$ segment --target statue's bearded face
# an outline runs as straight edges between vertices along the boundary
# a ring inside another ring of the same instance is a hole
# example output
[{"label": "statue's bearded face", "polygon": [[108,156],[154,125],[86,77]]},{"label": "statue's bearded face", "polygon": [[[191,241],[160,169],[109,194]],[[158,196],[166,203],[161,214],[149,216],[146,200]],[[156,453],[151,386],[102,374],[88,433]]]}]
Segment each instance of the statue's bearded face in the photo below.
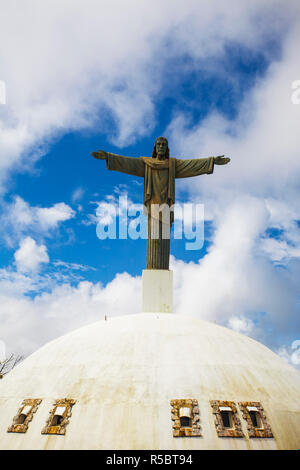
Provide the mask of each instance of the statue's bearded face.
[{"label": "statue's bearded face", "polygon": [[168,146],[168,142],[164,139],[163,138],[159,138],[158,140],[157,138],[156,145],[155,143],[157,157],[160,161],[161,160],[165,159]]}]

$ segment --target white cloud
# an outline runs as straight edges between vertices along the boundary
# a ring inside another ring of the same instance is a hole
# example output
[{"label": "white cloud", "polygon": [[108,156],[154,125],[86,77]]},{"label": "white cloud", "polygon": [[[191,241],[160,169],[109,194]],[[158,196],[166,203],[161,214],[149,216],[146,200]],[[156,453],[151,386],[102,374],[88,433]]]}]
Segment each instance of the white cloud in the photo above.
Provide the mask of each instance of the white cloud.
[{"label": "white cloud", "polygon": [[13,225],[20,228],[29,226],[33,224],[36,217],[35,216],[34,212],[28,203],[18,196],[16,196],[13,203],[8,205],[6,209],[7,214],[6,215],[10,220]]},{"label": "white cloud", "polygon": [[280,264],[285,264],[289,262],[293,258],[300,258],[300,240],[298,240],[298,247],[292,246],[285,240],[277,240],[273,238],[267,238],[262,240],[261,249],[268,255],[271,260]]},{"label": "white cloud", "polygon": [[23,272],[27,272],[38,271],[42,263],[49,263],[49,258],[46,247],[45,245],[37,245],[35,241],[31,237],[27,237],[21,241],[19,249],[14,253],[14,256],[18,271]]},{"label": "white cloud", "polygon": [[269,261],[268,255],[260,250],[261,236],[268,226],[269,212],[263,200],[247,196],[235,201],[222,212],[215,221],[215,231],[207,254],[196,263],[186,263],[172,258],[171,267],[174,271],[174,285],[176,313],[188,313],[210,321],[214,321],[238,330],[255,338],[274,350],[278,349],[280,342],[289,341],[299,332],[299,288],[294,281],[299,269],[298,265],[292,265],[287,269],[279,269]]},{"label": "white cloud", "polygon": [[[267,215],[264,207],[255,198],[246,198],[237,202],[224,211],[218,222],[212,245],[208,254],[201,259],[198,264],[191,263],[183,264],[174,261],[174,270],[176,282],[178,312],[190,312],[211,320],[224,321],[229,318],[236,312],[243,312],[244,304],[247,300],[252,283],[256,281],[249,274],[250,270],[255,271],[255,267],[252,257],[258,235],[263,228]],[[247,205],[247,212],[243,209]]]},{"label": "white cloud", "polygon": [[[0,300],[1,308],[0,313],[1,335],[7,345],[8,353],[15,352],[27,355],[35,350],[43,344],[57,337],[83,325],[104,319],[105,314],[108,319],[116,315],[137,313],[140,309],[141,299],[141,279],[132,277],[124,272],[116,276],[112,282],[103,287],[100,283],[96,284],[84,281],[72,286],[68,283],[56,286],[48,293],[44,292],[32,298],[21,294],[17,295],[2,291],[0,282]],[[35,331],[39,331],[38,336]]]},{"label": "white cloud", "polygon": [[300,340],[296,340],[289,346],[283,346],[277,351],[278,355],[294,366],[300,366]]},{"label": "white cloud", "polygon": [[[50,142],[65,132],[96,126],[109,133],[114,144],[122,146],[129,143],[151,131],[155,124],[155,99],[163,87],[166,73],[172,74],[170,67],[171,61],[179,55],[191,57],[194,62],[209,59],[205,66],[212,67],[215,59],[223,54],[225,45],[233,41],[263,52],[262,46],[266,39],[279,35],[288,28],[297,9],[297,2],[270,1],[268,5],[258,0],[250,2],[231,0],[223,3],[213,0],[199,4],[198,0],[189,0],[177,3],[175,9],[173,0],[146,0],[142,2],[137,0],[102,2],[91,0],[75,3],[68,0],[46,0],[41,3],[31,0],[2,2],[0,39],[1,79],[6,83],[7,99],[0,111],[0,163],[2,182],[11,170],[29,168],[44,154]],[[111,118],[117,125],[113,132]]]},{"label": "white cloud", "polygon": [[39,236],[44,235],[48,235],[60,225],[63,222],[75,217],[75,211],[69,206],[63,202],[57,203],[50,207],[45,207],[31,206],[19,196],[15,196],[12,203],[2,204],[3,212],[1,218],[1,231],[3,232],[3,236],[9,246],[13,246],[15,241],[21,240],[25,233],[34,233]]},{"label": "white cloud", "polygon": [[250,320],[244,317],[240,316],[233,316],[229,318],[228,323],[228,327],[240,333],[247,335],[252,332],[253,328],[253,322]]},{"label": "white cloud", "polygon": [[68,205],[62,202],[63,203],[55,203],[52,207],[48,208],[36,208],[36,215],[38,222],[40,225],[42,230],[46,230],[56,228],[60,222],[68,220],[74,217],[75,213]]},{"label": "white cloud", "polygon": [[100,201],[94,201],[90,204],[96,204],[96,209],[95,214],[88,214],[87,219],[83,221],[83,225],[99,224],[104,226],[112,224],[118,216],[125,217],[130,216],[134,217],[143,212],[143,204],[139,203],[139,204],[134,203],[132,199],[128,195],[127,191],[119,187],[115,187],[112,193],[107,195]]},{"label": "white cloud", "polygon": [[300,165],[298,156],[299,136],[300,106],[291,104],[291,82],[299,73],[298,45],[300,38],[299,27],[300,17],[299,12],[295,16],[295,24],[286,35],[281,59],[272,63],[264,77],[257,81],[256,85],[245,97],[236,120],[229,120],[214,111],[196,126],[190,127],[188,117],[183,114],[178,114],[169,125],[166,132],[170,137],[170,144],[179,155],[204,156],[224,154],[232,158],[230,164],[225,167],[215,167],[213,182],[211,177],[202,177],[201,184],[182,181],[180,187],[184,189],[192,188],[193,194],[200,193],[206,197],[231,199],[233,194],[245,193],[273,199],[277,205],[281,201],[282,210],[276,214],[283,218],[292,212],[300,216],[297,200],[298,184],[300,177]]},{"label": "white cloud", "polygon": [[84,190],[82,187],[77,187],[72,193],[71,198],[73,203],[76,203],[80,201],[83,197],[85,191]]},{"label": "white cloud", "polygon": [[60,260],[58,261],[53,262],[53,265],[56,267],[60,267],[64,268],[68,270],[72,270],[85,271],[92,270],[94,271],[98,269],[90,266],[89,266],[76,263],[65,262]]}]

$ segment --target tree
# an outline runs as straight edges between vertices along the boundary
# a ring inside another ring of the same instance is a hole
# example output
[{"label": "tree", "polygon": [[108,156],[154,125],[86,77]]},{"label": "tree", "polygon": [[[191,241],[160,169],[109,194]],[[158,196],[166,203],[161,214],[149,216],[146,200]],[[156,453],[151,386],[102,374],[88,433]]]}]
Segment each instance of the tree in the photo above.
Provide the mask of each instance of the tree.
[{"label": "tree", "polygon": [[17,355],[16,357],[14,353],[12,353],[10,357],[7,358],[2,361],[0,361],[0,379],[1,379],[17,365],[23,358],[23,356],[22,356]]}]

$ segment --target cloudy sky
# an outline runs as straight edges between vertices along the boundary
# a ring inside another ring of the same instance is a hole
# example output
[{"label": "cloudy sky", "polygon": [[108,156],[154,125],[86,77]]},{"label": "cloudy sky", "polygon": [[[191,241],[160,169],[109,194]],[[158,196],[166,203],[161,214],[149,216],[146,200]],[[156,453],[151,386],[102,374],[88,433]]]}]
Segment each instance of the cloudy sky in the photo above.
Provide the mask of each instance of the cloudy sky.
[{"label": "cloudy sky", "polygon": [[232,159],[229,165],[215,167],[214,174],[176,181],[176,196],[178,202],[204,204],[204,244],[201,250],[186,250],[185,240],[172,240],[171,264],[174,271],[176,312],[222,324],[262,342],[296,367],[300,367],[300,212],[299,195],[300,177],[299,138],[300,108],[300,6],[297,0],[229,0],[225,2],[190,0],[102,0],[9,0],[0,0],[0,339],[8,352],[28,355],[46,342],[77,327],[107,317],[139,312],[141,305],[141,272],[145,266],[146,240],[98,240],[96,229],[106,207],[117,206],[120,195],[134,205],[142,201],[142,182],[138,178],[107,171],[104,163],[93,159],[89,152],[101,149],[128,156],[151,155],[155,138],[160,135],[168,137],[171,156],[192,158],[224,154]]}]

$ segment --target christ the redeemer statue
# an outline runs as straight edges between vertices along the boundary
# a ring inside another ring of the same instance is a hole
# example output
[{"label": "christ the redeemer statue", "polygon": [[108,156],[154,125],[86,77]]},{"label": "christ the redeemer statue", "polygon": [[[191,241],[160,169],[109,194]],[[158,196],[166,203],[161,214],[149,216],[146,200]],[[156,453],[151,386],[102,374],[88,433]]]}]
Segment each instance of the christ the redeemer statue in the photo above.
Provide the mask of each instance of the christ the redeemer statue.
[{"label": "christ the redeemer statue", "polygon": [[148,216],[147,261],[147,269],[158,269],[169,270],[170,240],[170,228],[173,221],[172,212],[167,225],[161,217],[162,213],[157,211],[157,207],[165,205],[172,207],[175,202],[175,178],[183,178],[213,173],[214,165],[225,165],[231,160],[222,156],[192,159],[184,159],[170,158],[169,153],[168,140],[163,137],[158,137],[153,148],[152,157],[142,157],[138,158],[121,156],[100,150],[91,154],[95,159],[106,160],[107,169],[117,171],[144,178],[144,185],[143,204],[147,208]]}]

